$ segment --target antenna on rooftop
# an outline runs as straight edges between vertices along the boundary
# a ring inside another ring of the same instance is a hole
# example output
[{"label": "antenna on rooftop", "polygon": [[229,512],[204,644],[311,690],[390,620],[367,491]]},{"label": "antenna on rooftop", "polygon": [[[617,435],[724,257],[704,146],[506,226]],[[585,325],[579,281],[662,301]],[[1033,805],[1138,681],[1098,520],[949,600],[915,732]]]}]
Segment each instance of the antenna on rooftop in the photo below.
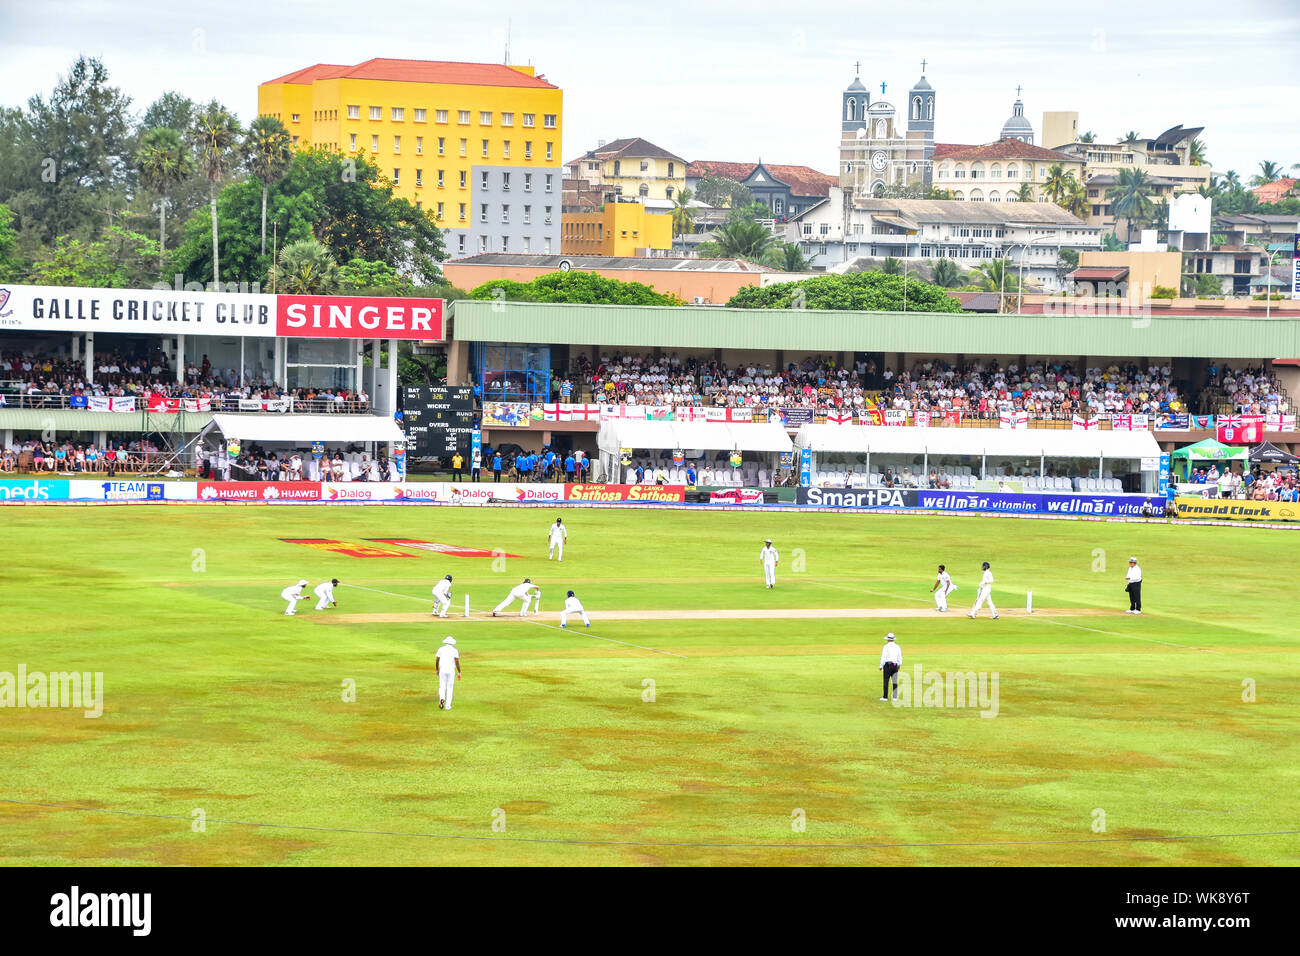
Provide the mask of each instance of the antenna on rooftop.
[{"label": "antenna on rooftop", "polygon": [[504,61],[505,65],[510,65],[511,61],[510,50],[511,21],[508,17],[507,24],[507,32],[504,55]]}]

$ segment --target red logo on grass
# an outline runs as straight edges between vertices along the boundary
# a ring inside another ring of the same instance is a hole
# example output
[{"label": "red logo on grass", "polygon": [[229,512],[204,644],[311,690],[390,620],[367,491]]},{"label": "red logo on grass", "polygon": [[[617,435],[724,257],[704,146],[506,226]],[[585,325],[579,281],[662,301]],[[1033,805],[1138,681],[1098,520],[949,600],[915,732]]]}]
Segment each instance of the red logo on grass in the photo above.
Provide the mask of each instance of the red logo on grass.
[{"label": "red logo on grass", "polygon": [[286,543],[296,544],[336,554],[361,558],[413,558],[413,554],[393,549],[375,547],[370,545],[329,539],[286,539],[279,539]]},{"label": "red logo on grass", "polygon": [[520,555],[503,552],[470,548],[432,542],[409,539],[365,539],[383,544],[393,545],[427,551],[459,557],[474,558],[484,558],[499,557],[516,558]]}]

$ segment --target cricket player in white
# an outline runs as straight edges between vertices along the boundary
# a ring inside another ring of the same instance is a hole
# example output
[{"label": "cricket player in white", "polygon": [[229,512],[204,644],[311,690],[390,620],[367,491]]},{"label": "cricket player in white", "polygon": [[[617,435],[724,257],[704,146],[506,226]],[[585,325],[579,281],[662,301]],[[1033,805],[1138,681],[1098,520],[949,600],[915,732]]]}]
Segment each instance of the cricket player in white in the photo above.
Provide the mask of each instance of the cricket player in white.
[{"label": "cricket player in white", "polygon": [[433,587],[432,592],[435,602],[435,607],[430,613],[445,618],[451,603],[452,587],[452,577],[449,573]]},{"label": "cricket player in white", "polygon": [[507,596],[491,613],[494,618],[516,600],[522,601],[522,607],[519,613],[520,618],[526,616],[530,599],[534,593],[540,596],[540,588],[532,584],[530,578],[525,578],[523,582],[511,590]]},{"label": "cricket player in white", "polygon": [[548,561],[553,558],[558,548],[558,560],[562,562],[564,545],[567,540],[567,530],[558,516],[556,522],[549,528],[548,546]]},{"label": "cricket player in white", "polygon": [[948,609],[947,596],[958,588],[952,582],[951,578],[942,563],[938,568],[937,580],[930,590],[934,594],[937,610],[945,613]]},{"label": "cricket player in white", "polygon": [[895,635],[891,632],[886,635],[878,670],[882,671],[883,677],[883,695],[879,700],[884,701],[889,701],[890,684],[892,678],[894,699],[898,699],[898,680],[897,675],[902,663],[902,656],[901,649],[896,642]]},{"label": "cricket player in white", "polygon": [[436,657],[439,680],[439,687],[440,709],[451,710],[455,683],[461,676],[459,656],[454,637],[448,636],[443,642],[436,653]]},{"label": "cricket player in white", "polygon": [[764,569],[765,585],[768,590],[774,588],[776,579],[776,567],[779,560],[779,552],[774,547],[771,539],[765,539],[765,543],[760,552],[760,559]]},{"label": "cricket player in white", "polygon": [[287,607],[284,613],[287,616],[295,615],[295,611],[296,603],[302,599],[303,588],[307,586],[308,582],[304,579],[296,584],[285,588],[281,593],[281,598],[287,601]]},{"label": "cricket player in white", "polygon": [[315,587],[313,591],[318,600],[314,610],[324,610],[331,606],[337,606],[334,597],[334,589],[339,583],[339,579],[333,579],[328,582],[323,582]]},{"label": "cricket player in white", "polygon": [[585,626],[590,627],[590,622],[587,614],[580,601],[576,597],[574,591],[569,590],[566,597],[564,607],[561,613],[561,620],[560,627],[563,628],[567,627],[567,619],[569,614],[580,614]]},{"label": "cricket player in white", "polygon": [[974,619],[982,606],[987,602],[993,619],[997,619],[999,615],[992,599],[991,591],[994,580],[988,561],[982,563],[983,572],[977,593],[977,599],[975,604],[968,616]]}]

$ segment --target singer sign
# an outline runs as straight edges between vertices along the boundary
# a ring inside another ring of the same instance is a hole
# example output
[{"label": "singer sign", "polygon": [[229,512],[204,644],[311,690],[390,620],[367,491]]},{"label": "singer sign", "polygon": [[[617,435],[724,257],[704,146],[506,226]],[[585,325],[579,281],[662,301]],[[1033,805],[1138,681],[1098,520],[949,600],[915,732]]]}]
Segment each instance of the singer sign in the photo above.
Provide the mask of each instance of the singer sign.
[{"label": "singer sign", "polygon": [[287,337],[444,340],[443,299],[290,295],[278,295],[277,299],[276,334]]}]

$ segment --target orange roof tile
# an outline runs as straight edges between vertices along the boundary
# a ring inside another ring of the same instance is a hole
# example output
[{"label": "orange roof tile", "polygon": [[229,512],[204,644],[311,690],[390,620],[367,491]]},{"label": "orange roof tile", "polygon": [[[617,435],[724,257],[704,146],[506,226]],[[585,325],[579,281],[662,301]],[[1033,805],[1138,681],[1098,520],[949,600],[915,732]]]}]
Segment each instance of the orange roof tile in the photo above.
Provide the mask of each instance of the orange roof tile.
[{"label": "orange roof tile", "polygon": [[974,145],[943,143],[935,143],[933,159],[980,160],[1042,159],[1060,162],[1064,161],[1079,163],[1080,159],[1057,151],[1025,143],[1014,138],[1005,138],[988,144]]},{"label": "orange roof tile", "polygon": [[316,80],[339,77],[404,82],[553,89],[559,88],[544,79],[503,64],[495,64],[380,58],[375,58],[353,66],[342,66],[319,64],[273,80],[267,83],[310,83]]}]

